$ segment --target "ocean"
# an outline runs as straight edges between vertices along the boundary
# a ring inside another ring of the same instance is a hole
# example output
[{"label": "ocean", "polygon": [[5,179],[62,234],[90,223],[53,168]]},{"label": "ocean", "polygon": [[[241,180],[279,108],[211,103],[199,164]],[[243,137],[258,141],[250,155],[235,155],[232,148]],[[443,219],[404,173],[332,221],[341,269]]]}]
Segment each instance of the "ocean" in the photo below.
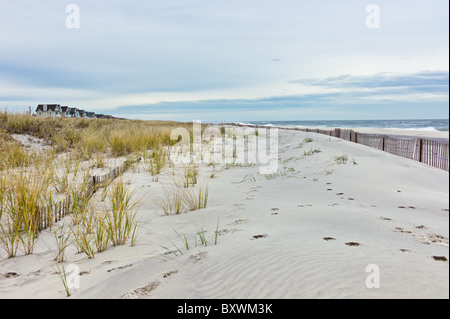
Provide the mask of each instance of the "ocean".
[{"label": "ocean", "polygon": [[449,119],[422,119],[420,120],[319,120],[295,121],[291,120],[287,121],[258,121],[242,122],[239,124],[269,125],[277,126],[306,127],[310,128],[321,127],[326,127],[333,128],[337,127],[342,128],[366,128],[389,129],[416,130],[421,131],[449,131]]}]

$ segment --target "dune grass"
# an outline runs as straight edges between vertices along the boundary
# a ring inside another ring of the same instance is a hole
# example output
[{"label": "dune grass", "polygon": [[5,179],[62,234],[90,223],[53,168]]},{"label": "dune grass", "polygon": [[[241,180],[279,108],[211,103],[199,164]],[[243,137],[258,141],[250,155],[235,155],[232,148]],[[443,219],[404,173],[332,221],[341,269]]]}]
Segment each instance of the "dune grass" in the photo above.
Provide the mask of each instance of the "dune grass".
[{"label": "dune grass", "polygon": [[307,156],[312,156],[313,154],[320,153],[321,151],[320,149],[316,148],[313,149],[312,147],[309,151],[304,151],[304,154],[302,155]]},{"label": "dune grass", "polygon": [[339,165],[345,165],[347,163],[348,159],[348,155],[344,153],[344,154],[340,156],[336,156],[334,159],[335,163]]},{"label": "dune grass", "polygon": [[[0,246],[6,252],[8,257],[14,257],[21,249],[26,254],[32,254],[39,235],[40,211],[43,207],[46,211],[47,226],[53,227],[58,206],[64,198],[70,198],[69,215],[54,233],[57,252],[55,262],[63,262],[65,248],[72,245],[92,259],[95,254],[105,251],[109,245],[122,245],[131,240],[131,246],[135,243],[138,229],[137,208],[139,201],[134,198],[135,193],[125,186],[122,180],[110,184],[103,192],[102,201],[103,205],[94,207],[90,202],[91,168],[104,168],[111,157],[144,157],[152,175],[159,174],[168,161],[167,148],[177,143],[179,139],[171,140],[171,132],[174,128],[183,127],[189,131],[192,139],[192,123],[186,123],[155,121],[139,121],[112,119],[43,119],[25,115],[0,112]],[[197,185],[197,171],[195,167],[188,175],[189,190],[185,190],[181,182],[179,187],[167,188],[165,198],[161,200],[160,204],[166,214],[170,215],[206,207],[208,196],[208,186]],[[40,154],[35,154],[10,137],[11,134],[29,134],[43,140],[51,149],[42,149]]]},{"label": "dune grass", "polygon": [[[137,152],[142,152],[152,149],[157,149],[163,146],[170,146],[178,142],[170,139],[172,129],[180,126],[192,132],[192,124],[166,121],[149,121],[106,119],[78,119],[68,118],[44,119],[21,114],[11,114],[0,111],[0,150],[7,149],[13,142],[5,138],[9,134],[29,134],[45,140],[49,145],[53,146],[57,153],[72,151],[76,153],[79,158],[87,159],[98,153],[107,153],[116,157],[125,156]],[[29,160],[16,150],[17,155],[11,155],[14,161],[21,163]]]},{"label": "dune grass", "polygon": [[165,149],[160,146],[157,146],[157,147],[150,151],[144,151],[143,153],[143,157],[144,163],[146,167],[146,170],[150,172],[152,176],[159,174],[166,164],[167,162],[167,153]]},{"label": "dune grass", "polygon": [[179,181],[173,180],[169,186],[163,186],[163,197],[154,197],[154,201],[159,208],[163,211],[165,215],[177,215],[185,212],[198,210],[199,209],[206,208],[208,200],[209,190],[208,185],[199,184],[195,187],[187,187]]},{"label": "dune grass", "polygon": [[201,184],[199,184],[197,188],[192,187],[190,188],[185,189],[184,195],[184,199],[185,207],[190,211],[194,211],[200,209],[206,208],[208,199],[209,189],[208,185],[205,186]]},{"label": "dune grass", "polygon": [[194,165],[190,165],[184,168],[184,179],[185,179],[184,183],[184,187],[186,187],[193,186],[197,184],[198,176],[199,170],[198,172],[198,167]]},{"label": "dune grass", "polygon": [[42,170],[34,174],[23,171],[13,172],[0,178],[0,244],[7,253],[8,257],[15,257],[19,244],[23,249],[24,253],[28,255],[33,253],[34,248],[38,233],[38,226],[40,222],[40,212],[39,207],[43,207],[48,201],[49,192],[51,180],[51,171],[44,171]]},{"label": "dune grass", "polygon": [[136,217],[137,214],[134,208],[139,205],[140,199],[134,199],[135,195],[135,191],[132,191],[124,185],[123,180],[120,180],[110,185],[108,193],[109,205],[109,209],[106,213],[104,223],[108,235],[113,246],[124,245],[129,237],[134,242],[136,232],[138,225]]},{"label": "dune grass", "polygon": [[72,243],[71,239],[70,232],[67,232],[65,227],[65,223],[63,222],[61,226],[54,229],[53,232],[53,236],[56,248],[57,248],[57,252],[54,256],[54,261],[58,263],[61,263],[65,261],[65,252],[66,248],[70,246]]},{"label": "dune grass", "polygon": [[157,206],[161,208],[165,215],[177,215],[184,212],[184,207],[184,191],[180,183],[174,180],[169,186],[162,185],[163,191],[163,197],[154,197],[153,199]]}]

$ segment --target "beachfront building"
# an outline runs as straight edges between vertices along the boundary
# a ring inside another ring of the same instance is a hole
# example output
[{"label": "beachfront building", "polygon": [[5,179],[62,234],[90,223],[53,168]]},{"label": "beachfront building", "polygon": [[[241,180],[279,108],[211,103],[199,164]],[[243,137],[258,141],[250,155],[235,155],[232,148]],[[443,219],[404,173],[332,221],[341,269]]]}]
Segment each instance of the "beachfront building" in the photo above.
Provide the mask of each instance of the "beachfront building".
[{"label": "beachfront building", "polygon": [[67,106],[61,106],[61,117],[64,118],[68,117],[68,115],[69,107]]},{"label": "beachfront building", "polygon": [[[112,118],[112,116],[105,115],[101,114],[95,114],[95,112],[90,112],[76,108],[67,106],[62,106],[58,104],[39,104],[36,109],[36,116],[43,118],[89,118],[93,119],[102,118]],[[30,115],[31,113],[31,106],[30,108]]]},{"label": "beachfront building", "polygon": [[79,110],[78,108],[70,108],[69,111],[69,115],[71,116],[68,116],[74,118],[78,118],[80,117]]},{"label": "beachfront building", "polygon": [[58,104],[39,104],[36,110],[36,113],[37,117],[50,118],[55,118],[62,117],[62,110],[60,105]]}]

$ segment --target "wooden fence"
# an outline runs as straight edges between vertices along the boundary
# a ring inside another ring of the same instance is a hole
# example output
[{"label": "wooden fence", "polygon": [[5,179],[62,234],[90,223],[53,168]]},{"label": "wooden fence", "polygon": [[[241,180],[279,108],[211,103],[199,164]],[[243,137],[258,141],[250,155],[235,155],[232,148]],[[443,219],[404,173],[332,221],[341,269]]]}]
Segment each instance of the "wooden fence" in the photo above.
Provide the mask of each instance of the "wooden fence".
[{"label": "wooden fence", "polygon": [[357,132],[350,129],[340,129],[338,128],[329,130],[302,128],[294,128],[254,125],[230,124],[236,126],[242,126],[258,128],[274,128],[317,133],[339,138],[356,143],[362,144],[371,147],[397,155],[421,162],[428,165],[447,171],[449,171],[449,139],[444,139],[397,135],[370,134]]},{"label": "wooden fence", "polygon": [[[38,207],[38,216],[37,227],[38,233],[56,223],[72,212],[73,208],[73,200],[71,195],[67,195],[63,200],[45,207]],[[89,200],[98,189],[108,184],[113,180],[124,173],[135,161],[127,160],[123,164],[115,168],[106,174],[97,176],[92,176],[83,194],[78,195],[85,200]]]}]

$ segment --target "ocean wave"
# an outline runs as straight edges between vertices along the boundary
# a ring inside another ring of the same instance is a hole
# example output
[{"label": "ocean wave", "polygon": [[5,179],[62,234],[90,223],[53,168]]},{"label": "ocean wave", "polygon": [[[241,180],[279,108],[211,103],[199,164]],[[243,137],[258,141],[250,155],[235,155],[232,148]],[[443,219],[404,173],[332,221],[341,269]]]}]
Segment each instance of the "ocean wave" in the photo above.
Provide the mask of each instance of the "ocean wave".
[{"label": "ocean wave", "polygon": [[243,126],[250,125],[255,125],[251,123],[237,122],[239,123],[235,123],[235,124],[240,125],[245,125]]},{"label": "ocean wave", "polygon": [[399,130],[404,130],[411,131],[409,130],[416,131],[435,132],[439,132],[439,130],[434,127],[428,127],[410,128],[405,128],[391,127],[393,128],[388,128],[386,129]]}]

